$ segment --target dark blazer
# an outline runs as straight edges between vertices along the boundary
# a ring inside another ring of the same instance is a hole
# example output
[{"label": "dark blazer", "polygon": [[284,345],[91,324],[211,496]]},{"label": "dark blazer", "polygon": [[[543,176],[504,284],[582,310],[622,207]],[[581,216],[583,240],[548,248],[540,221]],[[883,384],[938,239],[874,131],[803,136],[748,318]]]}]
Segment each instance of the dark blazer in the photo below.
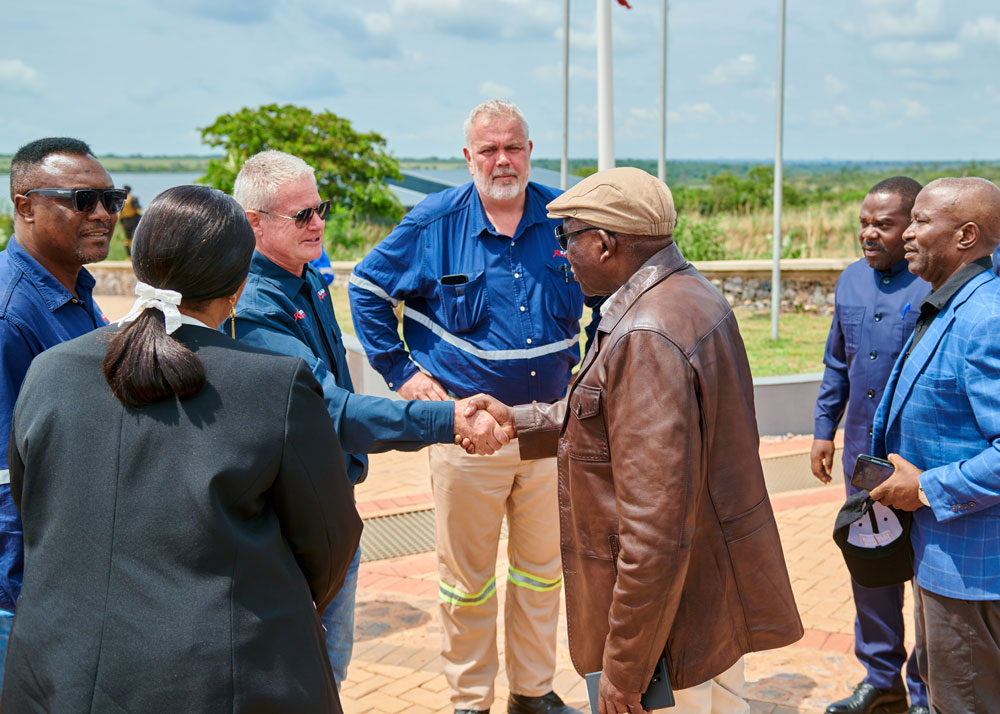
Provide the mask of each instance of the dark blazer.
[{"label": "dark blazer", "polygon": [[126,409],[112,394],[100,370],[111,330],[102,329],[50,349],[34,359],[15,407],[10,450],[11,488],[25,525],[25,578],[9,643],[0,709],[6,712],[342,712],[328,662],[319,615],[339,589],[360,537],[361,523],[354,507],[340,446],[317,384],[302,360],[249,348],[207,328],[184,325],[173,335],[194,350],[204,365],[208,381],[201,393],[183,401],[169,399],[138,409]]}]

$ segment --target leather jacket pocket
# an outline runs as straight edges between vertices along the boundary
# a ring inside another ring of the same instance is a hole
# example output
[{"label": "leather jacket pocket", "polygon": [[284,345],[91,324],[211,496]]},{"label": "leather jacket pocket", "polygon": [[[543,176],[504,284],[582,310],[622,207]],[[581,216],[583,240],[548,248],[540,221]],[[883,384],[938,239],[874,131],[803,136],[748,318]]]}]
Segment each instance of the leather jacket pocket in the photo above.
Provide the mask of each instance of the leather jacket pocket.
[{"label": "leather jacket pocket", "polygon": [[613,567],[616,578],[618,574],[618,559],[620,552],[620,540],[618,534],[610,534],[608,538]]},{"label": "leather jacket pocket", "polygon": [[607,433],[601,408],[601,390],[597,387],[577,385],[569,397],[569,411],[571,415],[567,422],[565,441],[571,458],[589,461],[607,461],[610,457]]},{"label": "leather jacket pocket", "polygon": [[488,317],[488,305],[484,271],[477,273],[466,275],[449,275],[438,279],[437,292],[441,305],[440,314],[448,331],[452,333],[462,333],[472,331]]}]

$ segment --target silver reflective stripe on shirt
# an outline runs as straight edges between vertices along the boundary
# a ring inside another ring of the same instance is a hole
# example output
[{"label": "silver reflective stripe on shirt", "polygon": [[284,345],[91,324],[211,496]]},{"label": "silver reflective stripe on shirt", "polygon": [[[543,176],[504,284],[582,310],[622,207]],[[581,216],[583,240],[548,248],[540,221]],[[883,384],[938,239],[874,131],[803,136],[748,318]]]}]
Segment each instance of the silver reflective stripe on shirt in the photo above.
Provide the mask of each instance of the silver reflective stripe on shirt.
[{"label": "silver reflective stripe on shirt", "polygon": [[349,283],[367,291],[389,302],[395,307],[399,305],[401,301],[390,296],[379,286],[371,282],[352,273],[349,278]]},{"label": "silver reflective stripe on shirt", "polygon": [[578,335],[558,342],[527,349],[495,350],[483,350],[462,339],[455,336],[447,331],[428,317],[412,308],[406,307],[404,311],[404,316],[413,320],[424,326],[441,339],[451,345],[483,360],[508,360],[531,359],[557,352],[573,347],[578,341]]},{"label": "silver reflective stripe on shirt", "polygon": [[9,469],[0,470],[0,485],[6,484],[10,484],[10,476]]},{"label": "silver reflective stripe on shirt", "polygon": [[[571,348],[578,343],[578,336],[574,336],[555,343],[524,349],[494,350],[483,350],[449,332],[424,314],[410,307],[404,307],[404,318],[409,318],[424,326],[445,342],[480,359],[487,360],[522,360],[536,358]],[[392,298],[380,287],[352,273],[349,283],[366,290],[396,306],[400,301]]]}]

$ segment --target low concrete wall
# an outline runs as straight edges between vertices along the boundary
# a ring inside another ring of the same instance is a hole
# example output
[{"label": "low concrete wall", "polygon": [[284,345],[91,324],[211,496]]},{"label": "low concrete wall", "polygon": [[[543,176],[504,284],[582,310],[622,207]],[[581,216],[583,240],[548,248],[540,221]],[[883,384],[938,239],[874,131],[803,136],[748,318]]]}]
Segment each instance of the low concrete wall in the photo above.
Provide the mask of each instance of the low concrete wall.
[{"label": "low concrete wall", "polygon": [[[782,292],[781,307],[783,311],[815,311],[823,313],[832,313],[835,286],[840,272],[855,259],[791,259],[781,261],[782,279]],[[726,297],[730,304],[766,310],[770,305],[771,263],[766,260],[748,260],[744,261],[697,261],[693,263]],[[115,295],[132,294],[135,280],[129,261],[105,261],[88,267],[97,280],[96,294]],[[337,284],[345,287],[356,262],[333,262]]]}]

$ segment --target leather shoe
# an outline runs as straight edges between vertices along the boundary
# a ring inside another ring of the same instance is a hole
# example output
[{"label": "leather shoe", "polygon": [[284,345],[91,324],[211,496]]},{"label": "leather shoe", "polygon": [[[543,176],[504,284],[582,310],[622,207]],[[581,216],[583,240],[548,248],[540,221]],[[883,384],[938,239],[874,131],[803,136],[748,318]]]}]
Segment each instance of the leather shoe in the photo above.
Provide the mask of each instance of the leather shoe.
[{"label": "leather shoe", "polygon": [[533,697],[511,693],[507,709],[508,714],[583,714],[578,710],[567,706],[553,690],[544,695]]},{"label": "leather shoe", "polygon": [[908,711],[908,714],[930,714],[929,706],[911,706]]},{"label": "leather shoe", "polygon": [[829,705],[826,710],[826,714],[902,714],[907,712],[907,703],[905,690],[884,690],[862,681],[856,686],[852,695]]},{"label": "leather shoe", "polygon": [[456,709],[454,714],[489,714],[489,710],[483,710],[461,709]]}]

